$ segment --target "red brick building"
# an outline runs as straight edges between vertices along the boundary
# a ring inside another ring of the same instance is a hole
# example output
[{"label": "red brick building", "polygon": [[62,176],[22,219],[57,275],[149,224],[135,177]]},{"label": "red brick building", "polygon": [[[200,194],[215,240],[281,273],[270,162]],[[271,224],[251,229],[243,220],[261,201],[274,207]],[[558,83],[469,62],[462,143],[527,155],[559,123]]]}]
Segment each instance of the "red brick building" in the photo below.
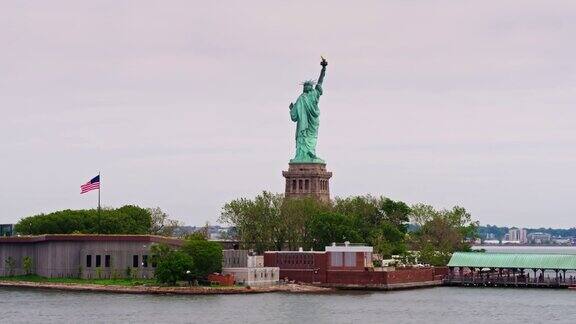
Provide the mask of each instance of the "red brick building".
[{"label": "red brick building", "polygon": [[280,267],[280,278],[292,281],[336,286],[361,287],[371,287],[388,289],[401,288],[427,284],[438,283],[446,273],[446,269],[433,267],[419,268],[375,269],[372,265],[372,247],[346,244],[338,246],[334,245],[326,247],[326,251],[269,251],[264,254],[264,264],[268,267]]}]

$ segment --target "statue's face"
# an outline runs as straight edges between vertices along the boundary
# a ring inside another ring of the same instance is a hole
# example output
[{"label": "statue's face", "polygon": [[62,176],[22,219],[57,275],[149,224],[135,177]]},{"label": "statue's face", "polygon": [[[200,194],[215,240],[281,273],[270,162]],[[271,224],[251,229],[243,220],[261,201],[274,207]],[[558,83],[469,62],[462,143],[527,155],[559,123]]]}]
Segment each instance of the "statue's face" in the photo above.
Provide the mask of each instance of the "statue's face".
[{"label": "statue's face", "polygon": [[311,84],[304,84],[304,86],[303,90],[305,93],[309,92],[313,90],[313,88]]}]

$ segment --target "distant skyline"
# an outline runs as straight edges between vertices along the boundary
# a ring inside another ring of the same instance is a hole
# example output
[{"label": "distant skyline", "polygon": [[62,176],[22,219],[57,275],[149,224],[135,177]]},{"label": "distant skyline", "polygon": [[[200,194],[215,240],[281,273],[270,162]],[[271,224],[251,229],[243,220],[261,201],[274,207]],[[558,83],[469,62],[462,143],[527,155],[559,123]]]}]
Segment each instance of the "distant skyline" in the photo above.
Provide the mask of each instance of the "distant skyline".
[{"label": "distant skyline", "polygon": [[332,173],[331,196],[382,195],[411,204],[421,202],[441,208],[463,205],[480,223],[522,227],[575,227],[572,202],[576,192],[576,2],[515,0],[489,1],[365,1],[361,3],[334,1],[230,1],[223,3],[200,1],[89,1],[56,0],[52,1],[0,1],[0,200],[0,223],[17,222],[21,217],[63,209],[96,208],[97,192],[80,195],[80,185],[102,172],[102,206],[136,205],[159,208],[189,225],[215,224],[224,202],[241,197],[252,197],[262,191],[283,192],[284,180],[281,174],[294,154],[294,125],[290,120],[287,107],[301,92],[301,81],[319,76],[321,54],[329,61],[320,108],[322,113],[317,152]]}]

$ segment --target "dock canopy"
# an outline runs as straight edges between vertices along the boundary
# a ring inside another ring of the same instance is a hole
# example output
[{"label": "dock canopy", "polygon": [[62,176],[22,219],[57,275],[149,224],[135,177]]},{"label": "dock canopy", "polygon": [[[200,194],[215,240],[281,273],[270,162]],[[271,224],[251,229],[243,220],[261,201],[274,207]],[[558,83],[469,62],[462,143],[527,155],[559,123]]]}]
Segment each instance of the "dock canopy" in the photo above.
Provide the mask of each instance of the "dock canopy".
[{"label": "dock canopy", "polygon": [[448,263],[448,267],[490,268],[529,269],[573,270],[576,270],[576,255],[556,254],[535,254],[527,253],[523,254],[503,253],[462,252],[455,252]]}]

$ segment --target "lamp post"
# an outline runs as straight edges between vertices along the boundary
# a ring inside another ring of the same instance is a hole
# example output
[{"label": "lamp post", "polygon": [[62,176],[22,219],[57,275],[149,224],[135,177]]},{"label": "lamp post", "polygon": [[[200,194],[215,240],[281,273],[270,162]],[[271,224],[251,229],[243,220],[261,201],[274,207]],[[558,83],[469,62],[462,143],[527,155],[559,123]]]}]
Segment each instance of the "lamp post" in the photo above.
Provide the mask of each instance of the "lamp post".
[{"label": "lamp post", "polygon": [[193,285],[192,284],[191,271],[189,270],[186,271],[186,276],[188,283],[189,286]]}]

